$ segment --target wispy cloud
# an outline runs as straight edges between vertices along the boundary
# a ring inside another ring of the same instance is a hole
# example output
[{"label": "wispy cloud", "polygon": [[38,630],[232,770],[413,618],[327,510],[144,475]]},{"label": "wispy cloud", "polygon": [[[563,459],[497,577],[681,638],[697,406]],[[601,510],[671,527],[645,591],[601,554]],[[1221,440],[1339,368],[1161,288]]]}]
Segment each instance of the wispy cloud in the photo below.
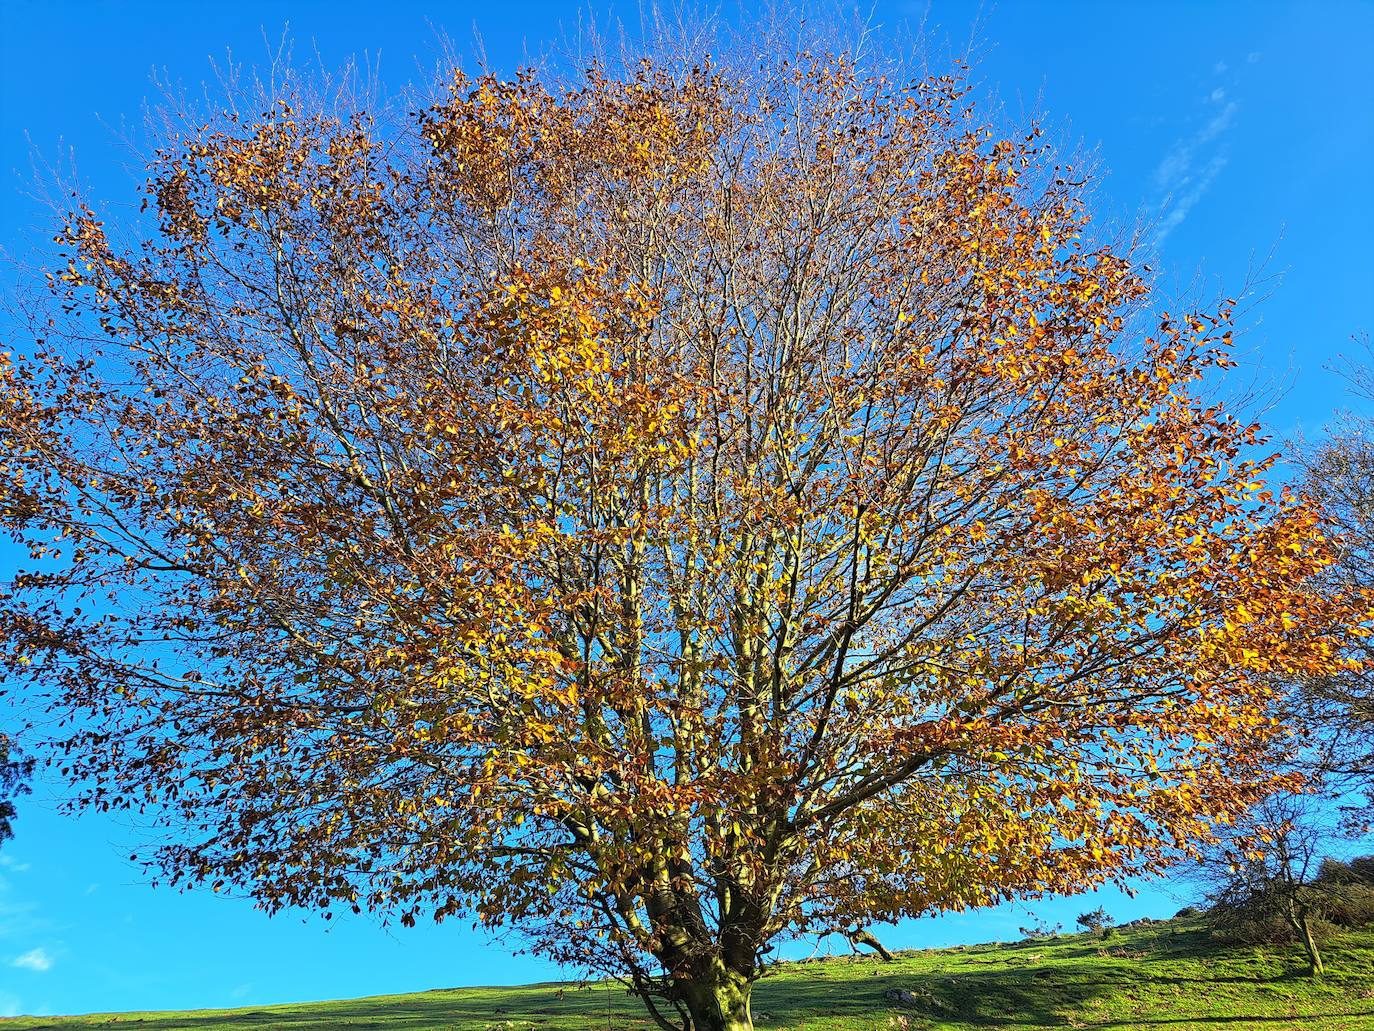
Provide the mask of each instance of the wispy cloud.
[{"label": "wispy cloud", "polygon": [[[1209,109],[1205,122],[1197,129],[1177,140],[1160,161],[1153,175],[1156,222],[1151,244],[1156,250],[1174,230],[1184,222],[1201,201],[1228,163],[1225,134],[1233,122],[1239,106],[1235,100],[1227,100],[1227,88],[1218,86],[1211,90],[1204,102]],[[1219,62],[1214,70],[1225,71],[1225,62]]]},{"label": "wispy cloud", "polygon": [[17,968],[30,970],[41,973],[50,970],[53,964],[53,957],[44,949],[39,947],[22,954],[14,959],[11,965]]},{"label": "wispy cloud", "polygon": [[[47,935],[51,929],[50,922],[40,913],[38,904],[15,889],[9,879],[0,875],[0,941],[24,940]],[[23,873],[15,867],[9,867],[10,871],[17,874]]]},{"label": "wispy cloud", "polygon": [[1185,179],[1181,185],[1186,188],[1186,192],[1172,199],[1156,228],[1154,240],[1157,247],[1172,231],[1184,222],[1192,210],[1196,206],[1227,164],[1228,160],[1224,155],[1218,155],[1210,160],[1198,173]]}]

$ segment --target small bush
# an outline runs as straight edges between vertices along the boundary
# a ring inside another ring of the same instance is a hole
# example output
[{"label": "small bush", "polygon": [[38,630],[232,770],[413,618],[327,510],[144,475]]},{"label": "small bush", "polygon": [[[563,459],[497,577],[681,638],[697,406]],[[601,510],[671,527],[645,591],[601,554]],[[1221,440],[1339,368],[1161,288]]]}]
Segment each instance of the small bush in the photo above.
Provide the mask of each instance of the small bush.
[{"label": "small bush", "polygon": [[1063,930],[1063,924],[1049,925],[1042,920],[1037,920],[1032,926],[1019,928],[1019,932],[1023,935],[1024,941],[1041,941],[1053,938]]},{"label": "small bush", "polygon": [[[1299,941],[1298,935],[1285,915],[1286,905],[1279,888],[1272,888],[1212,909],[1208,915],[1217,938],[1243,944],[1283,944]],[[1302,890],[1304,902],[1310,909],[1310,926],[1315,937],[1320,940],[1342,929],[1355,928],[1374,923],[1374,886],[1346,879],[1341,870],[1328,870],[1330,877]]]},{"label": "small bush", "polygon": [[1374,886],[1374,856],[1364,856],[1345,861],[1327,858],[1322,862],[1315,883],[1319,884],[1340,885]]},{"label": "small bush", "polygon": [[[1264,944],[1288,945],[1300,942],[1298,933],[1287,920],[1276,914],[1231,921],[1214,927],[1213,937],[1229,943],[1253,945]],[[1309,925],[1314,936],[1319,941],[1324,940],[1340,929],[1322,918],[1309,918]]]},{"label": "small bush", "polygon": [[1358,878],[1349,864],[1335,859],[1329,858],[1322,860],[1315,883],[1326,885],[1346,885],[1358,882]]},{"label": "small bush", "polygon": [[1355,877],[1360,883],[1374,885],[1374,856],[1361,856],[1349,861],[1348,866]]},{"label": "small bush", "polygon": [[1322,918],[1339,927],[1346,928],[1361,927],[1374,922],[1374,886],[1355,881],[1343,883],[1324,900],[1321,907]]},{"label": "small bush", "polygon": [[1110,926],[1101,928],[1100,935],[1103,940],[1109,939],[1114,936],[1116,929]]},{"label": "small bush", "polygon": [[1184,919],[1197,917],[1202,915],[1203,911],[1195,906],[1190,905],[1182,908],[1175,914],[1175,919]]}]

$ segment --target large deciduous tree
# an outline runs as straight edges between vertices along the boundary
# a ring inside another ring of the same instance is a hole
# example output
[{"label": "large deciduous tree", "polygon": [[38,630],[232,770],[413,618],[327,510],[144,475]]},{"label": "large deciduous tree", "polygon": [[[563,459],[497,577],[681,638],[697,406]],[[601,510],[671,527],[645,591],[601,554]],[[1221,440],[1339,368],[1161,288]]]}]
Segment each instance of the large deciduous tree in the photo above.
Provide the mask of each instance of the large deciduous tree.
[{"label": "large deciduous tree", "polygon": [[150,162],[146,215],[112,224],[78,204],[63,227],[54,302],[9,367],[5,469],[28,507],[11,525],[36,556],[4,608],[11,676],[32,676],[66,722],[64,763],[90,806],[143,808],[179,830],[148,858],[172,879],[249,889],[264,907],[352,907],[413,920],[467,914],[521,929],[541,954],[626,978],[666,1028],[747,1029],[750,989],[777,938],[1084,887],[1160,868],[1274,786],[1266,758],[1275,679],[1334,670],[1350,607],[1306,585],[1331,560],[1314,511],[1266,488],[1256,429],[1199,398],[1199,380],[1228,363],[1225,315],[1140,316],[1150,299],[1128,256],[1093,242],[1079,185],[1054,167],[1037,134],[1003,140],[981,125],[956,79],[895,84],[836,58],[803,57],[739,74],[721,65],[652,63],[554,88],[536,76],[463,78],[407,123],[308,105],[295,97],[172,132]]}]

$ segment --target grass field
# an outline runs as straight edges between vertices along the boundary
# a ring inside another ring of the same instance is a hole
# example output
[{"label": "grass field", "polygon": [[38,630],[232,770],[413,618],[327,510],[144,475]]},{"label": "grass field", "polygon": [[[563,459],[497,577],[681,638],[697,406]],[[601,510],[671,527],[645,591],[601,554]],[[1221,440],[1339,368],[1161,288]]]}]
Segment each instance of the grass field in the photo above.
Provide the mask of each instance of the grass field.
[{"label": "grass field", "polygon": [[[1374,1029],[1374,927],[1342,936],[1328,944],[1328,975],[1318,982],[1306,977],[1297,950],[1275,947],[1219,947],[1196,921],[1180,920],[1125,929],[1104,940],[1092,935],[1066,936],[1047,942],[905,952],[889,965],[870,958],[837,958],[782,965],[755,990],[754,1007],[757,1028],[821,1031],[1062,1028],[1151,1029],[1173,1031],[1188,1029]],[[366,1028],[381,1031],[637,1031],[654,1027],[635,1001],[617,987],[545,984],[511,988],[467,988],[323,1003],[276,1006],[237,1010],[0,1019],[2,1031],[79,1027],[139,1028],[143,1031],[241,1031],[271,1029],[318,1031],[328,1028]],[[902,1006],[883,997],[893,987],[915,994],[917,1004]]]}]

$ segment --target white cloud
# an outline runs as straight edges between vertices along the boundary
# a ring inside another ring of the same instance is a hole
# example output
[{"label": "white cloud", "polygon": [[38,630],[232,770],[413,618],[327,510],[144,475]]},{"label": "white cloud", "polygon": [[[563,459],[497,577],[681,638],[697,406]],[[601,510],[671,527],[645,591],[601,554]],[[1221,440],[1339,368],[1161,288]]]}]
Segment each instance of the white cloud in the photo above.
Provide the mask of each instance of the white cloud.
[{"label": "white cloud", "polygon": [[45,972],[52,968],[53,962],[51,955],[44,949],[40,947],[31,950],[19,956],[13,960],[11,965],[17,968],[27,969],[37,972]]},{"label": "white cloud", "polygon": [[1228,158],[1224,155],[1218,155],[1211,160],[1195,178],[1189,177],[1179,184],[1183,192],[1166,207],[1164,216],[1157,226],[1154,239],[1156,246],[1167,237],[1170,232],[1184,221],[1206,192],[1226,165]]},{"label": "white cloud", "polygon": [[1218,136],[1230,125],[1233,116],[1238,107],[1235,102],[1231,102],[1204,127],[1197,137],[1197,144],[1201,145],[1212,141]]},{"label": "white cloud", "polygon": [[[1184,222],[1225,167],[1228,160],[1222,138],[1234,118],[1239,105],[1234,101],[1229,101],[1193,134],[1178,140],[1159,163],[1154,174],[1154,184],[1159,198],[1155,206],[1158,219],[1152,241],[1153,247],[1159,247],[1171,232]],[[1210,95],[1210,102],[1218,103],[1226,99],[1226,91],[1218,86]]]},{"label": "white cloud", "polygon": [[0,969],[9,965],[8,955],[13,955],[12,950],[34,941],[53,940],[57,933],[51,925],[51,921],[42,915],[39,904],[32,899],[32,892],[18,890],[17,884],[24,872],[15,868],[27,865],[11,858],[11,862],[0,866],[5,868],[0,878],[0,946]]}]

